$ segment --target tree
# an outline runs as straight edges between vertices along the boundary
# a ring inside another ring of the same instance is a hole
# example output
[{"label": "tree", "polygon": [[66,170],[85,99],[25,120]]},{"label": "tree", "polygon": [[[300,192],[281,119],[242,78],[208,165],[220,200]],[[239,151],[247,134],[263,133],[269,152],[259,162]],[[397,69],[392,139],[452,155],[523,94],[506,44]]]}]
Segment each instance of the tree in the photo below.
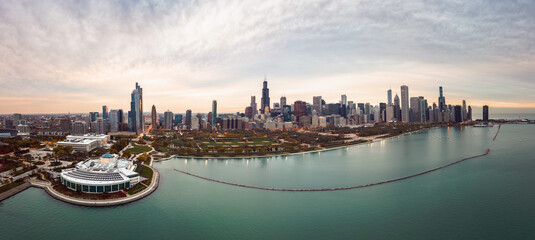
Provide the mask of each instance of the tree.
[{"label": "tree", "polygon": [[117,154],[120,153],[116,150],[118,149],[113,149],[113,147],[110,151],[110,154]]},{"label": "tree", "polygon": [[129,158],[133,155],[132,154],[129,150],[125,150],[124,152],[123,150],[123,157],[128,158]]},{"label": "tree", "polygon": [[138,157],[138,160],[142,162],[145,162],[147,159],[147,155],[140,155],[142,156]]}]

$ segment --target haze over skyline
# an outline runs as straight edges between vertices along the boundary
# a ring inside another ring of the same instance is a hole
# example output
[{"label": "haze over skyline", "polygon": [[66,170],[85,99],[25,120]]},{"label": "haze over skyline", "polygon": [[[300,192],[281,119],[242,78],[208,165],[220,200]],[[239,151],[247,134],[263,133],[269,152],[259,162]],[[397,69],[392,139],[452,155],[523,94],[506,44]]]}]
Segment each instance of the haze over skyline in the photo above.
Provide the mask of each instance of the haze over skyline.
[{"label": "haze over skyline", "polygon": [[390,88],[399,95],[401,84],[409,85],[410,96],[425,96],[432,103],[437,101],[439,86],[443,86],[447,104],[460,104],[463,98],[475,108],[486,104],[494,108],[535,108],[535,80],[535,2],[469,1],[428,3],[424,1],[246,1],[158,1],[0,1],[0,113],[55,113],[99,111],[103,104],[112,109],[129,109],[130,96],[136,81],[143,87],[145,109],[154,104],[160,113],[168,109],[179,113],[191,108],[195,112],[209,112],[213,98],[218,101],[219,112],[243,112],[253,94],[260,100],[262,82],[266,74],[273,104],[284,94],[290,103],[296,100],[312,101],[312,96],[321,95],[328,102],[337,102],[343,93],[352,101],[373,103],[386,102],[386,91]]}]

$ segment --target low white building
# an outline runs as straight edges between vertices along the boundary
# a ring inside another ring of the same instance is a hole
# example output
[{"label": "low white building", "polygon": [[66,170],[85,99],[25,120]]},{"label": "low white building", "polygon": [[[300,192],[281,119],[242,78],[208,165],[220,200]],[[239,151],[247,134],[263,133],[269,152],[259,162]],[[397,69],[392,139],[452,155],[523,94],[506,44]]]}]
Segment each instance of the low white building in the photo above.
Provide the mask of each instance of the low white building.
[{"label": "low white building", "polygon": [[72,147],[74,151],[88,152],[96,148],[103,147],[107,144],[110,138],[109,135],[99,134],[87,134],[80,136],[68,135],[65,141],[59,141],[57,145],[68,146]]}]

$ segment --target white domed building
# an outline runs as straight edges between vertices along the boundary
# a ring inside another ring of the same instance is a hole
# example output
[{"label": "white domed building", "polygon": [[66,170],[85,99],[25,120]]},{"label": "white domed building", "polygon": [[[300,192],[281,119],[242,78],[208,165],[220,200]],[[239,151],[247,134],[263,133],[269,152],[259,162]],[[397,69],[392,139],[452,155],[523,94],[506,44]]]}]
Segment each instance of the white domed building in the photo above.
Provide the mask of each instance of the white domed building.
[{"label": "white domed building", "polygon": [[75,168],[67,169],[63,170],[60,176],[62,184],[72,190],[88,193],[112,193],[127,189],[135,185],[141,181],[141,178],[135,170],[137,166],[132,161],[121,158],[116,154],[104,154],[98,159],[90,159],[76,164]]}]

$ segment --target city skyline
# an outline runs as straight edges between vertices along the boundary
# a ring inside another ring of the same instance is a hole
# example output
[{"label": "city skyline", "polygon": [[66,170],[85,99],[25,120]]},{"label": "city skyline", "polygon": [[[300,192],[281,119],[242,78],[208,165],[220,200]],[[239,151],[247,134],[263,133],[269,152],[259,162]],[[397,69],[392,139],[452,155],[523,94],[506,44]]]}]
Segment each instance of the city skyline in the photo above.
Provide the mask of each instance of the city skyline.
[{"label": "city skyline", "polygon": [[364,3],[319,1],[304,3],[281,1],[259,2],[251,1],[179,2],[53,2],[42,1],[27,4],[17,1],[1,1],[0,6],[0,70],[0,87],[1,114],[22,113],[81,113],[97,111],[105,104],[110,109],[131,109],[123,97],[131,93],[131,87],[136,81],[145,88],[144,105],[177,111],[209,112],[212,99],[218,99],[219,112],[241,112],[254,94],[261,101],[260,83],[267,74],[272,101],[286,95],[290,102],[297,100],[312,102],[312,96],[320,95],[328,102],[336,102],[343,93],[352,100],[377,104],[386,101],[386,89],[393,89],[392,96],[401,94],[397,86],[408,85],[412,96],[424,96],[436,103],[438,86],[443,86],[449,103],[459,104],[466,98],[475,109],[488,104],[492,109],[513,108],[510,112],[535,112],[535,99],[530,91],[535,85],[531,78],[535,73],[534,44],[535,33],[534,2],[478,2],[468,3],[370,2]]}]

